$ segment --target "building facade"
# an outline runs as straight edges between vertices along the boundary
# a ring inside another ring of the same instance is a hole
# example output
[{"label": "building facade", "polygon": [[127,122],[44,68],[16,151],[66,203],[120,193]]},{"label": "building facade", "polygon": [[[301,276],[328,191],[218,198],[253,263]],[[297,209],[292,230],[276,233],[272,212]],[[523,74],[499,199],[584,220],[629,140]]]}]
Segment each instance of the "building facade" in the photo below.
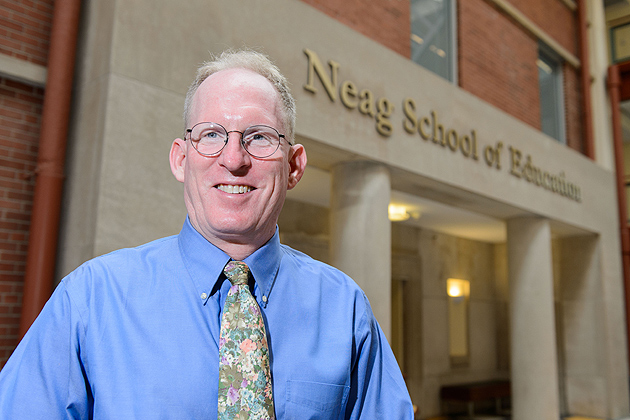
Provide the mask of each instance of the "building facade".
[{"label": "building facade", "polygon": [[0,60],[2,69],[0,77],[0,366],[3,366],[17,344],[30,221],[32,207],[41,119],[53,7],[53,1],[0,1]]},{"label": "building facade", "polygon": [[[566,0],[366,1],[305,0],[207,1],[140,0],[134,2],[91,0],[82,5],[61,220],[56,280],[93,256],[179,232],[185,217],[182,186],[171,176],[167,158],[172,140],[184,132],[181,116],[186,89],[201,62],[226,48],[253,47],[266,52],[289,78],[298,107],[297,140],[306,146],[309,162],[303,181],[289,194],[279,222],[282,242],[346,271],[364,289],[398,359],[420,419],[429,419],[467,407],[444,398],[447,387],[476,383],[510,383],[512,419],[549,419],[575,415],[616,419],[630,415],[625,311],[614,160],[606,92],[607,47],[604,3]],[[5,252],[11,242],[25,241],[35,162],[15,167],[24,138],[16,134],[1,144],[3,201],[0,301],[0,327],[5,329],[5,353],[15,346],[22,290],[19,269],[25,265],[25,245]],[[30,75],[25,85],[6,64],[3,97],[7,102],[13,90],[28,90],[41,101],[43,83]],[[38,102],[33,98],[33,109],[23,110],[26,129],[38,132]],[[18,179],[27,185],[18,215]],[[42,70],[46,57],[27,68]],[[32,139],[28,157],[37,156]],[[402,221],[393,221],[397,209]]]}]

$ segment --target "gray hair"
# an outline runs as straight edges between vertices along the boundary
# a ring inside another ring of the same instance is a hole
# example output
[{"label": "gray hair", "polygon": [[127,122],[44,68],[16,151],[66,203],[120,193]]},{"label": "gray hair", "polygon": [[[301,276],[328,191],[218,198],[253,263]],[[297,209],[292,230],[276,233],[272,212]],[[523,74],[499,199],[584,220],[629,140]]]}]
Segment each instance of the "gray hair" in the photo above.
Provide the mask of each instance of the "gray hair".
[{"label": "gray hair", "polygon": [[285,127],[287,140],[293,143],[296,115],[296,111],[295,100],[291,94],[288,82],[286,78],[280,71],[278,67],[265,55],[259,52],[249,49],[229,50],[223,52],[218,56],[212,56],[210,60],[204,63],[198,68],[195,80],[190,86],[186,96],[184,108],[184,122],[188,128],[193,98],[197,90],[204,80],[213,74],[223,70],[238,68],[248,69],[261,75],[271,82],[280,95],[283,121]]}]

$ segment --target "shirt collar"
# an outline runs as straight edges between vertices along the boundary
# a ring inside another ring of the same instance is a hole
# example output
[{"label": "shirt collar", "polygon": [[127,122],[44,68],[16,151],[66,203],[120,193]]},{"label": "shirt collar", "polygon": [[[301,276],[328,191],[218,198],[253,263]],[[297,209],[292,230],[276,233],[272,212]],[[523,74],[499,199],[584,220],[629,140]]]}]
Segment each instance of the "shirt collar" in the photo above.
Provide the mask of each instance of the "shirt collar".
[{"label": "shirt collar", "polygon": [[[196,287],[199,294],[204,301],[217,289],[215,286],[218,281],[222,280],[221,272],[231,257],[211,243],[195,230],[187,217],[183,227],[178,237],[179,248],[186,267]],[[275,234],[266,244],[243,260],[248,266],[262,294],[265,305],[273,286],[279,267],[282,254],[280,245],[278,229],[276,226]]]},{"label": "shirt collar", "polygon": [[269,297],[275,283],[276,276],[279,268],[282,255],[278,228],[277,225],[275,233],[269,241],[249,256],[243,261],[247,264],[262,294],[263,305],[266,307]]}]

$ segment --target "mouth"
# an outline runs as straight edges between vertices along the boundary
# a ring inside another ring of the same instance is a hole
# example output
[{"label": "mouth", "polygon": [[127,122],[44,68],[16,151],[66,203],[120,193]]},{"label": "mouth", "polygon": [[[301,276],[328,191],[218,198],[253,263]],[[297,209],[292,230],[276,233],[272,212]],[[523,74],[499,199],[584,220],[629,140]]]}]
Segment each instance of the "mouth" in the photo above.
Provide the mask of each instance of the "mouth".
[{"label": "mouth", "polygon": [[254,188],[250,186],[242,185],[236,185],[220,184],[215,187],[216,188],[223,192],[230,194],[243,194],[252,191]]}]

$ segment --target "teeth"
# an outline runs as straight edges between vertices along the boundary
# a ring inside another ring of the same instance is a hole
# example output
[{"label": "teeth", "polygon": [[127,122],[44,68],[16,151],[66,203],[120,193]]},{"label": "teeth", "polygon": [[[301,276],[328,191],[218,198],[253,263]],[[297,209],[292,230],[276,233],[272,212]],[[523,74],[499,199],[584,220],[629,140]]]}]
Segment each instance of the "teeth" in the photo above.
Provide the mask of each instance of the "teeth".
[{"label": "teeth", "polygon": [[242,194],[248,192],[252,190],[252,188],[248,186],[238,185],[228,185],[222,184],[217,186],[217,188],[222,191],[231,194]]}]

